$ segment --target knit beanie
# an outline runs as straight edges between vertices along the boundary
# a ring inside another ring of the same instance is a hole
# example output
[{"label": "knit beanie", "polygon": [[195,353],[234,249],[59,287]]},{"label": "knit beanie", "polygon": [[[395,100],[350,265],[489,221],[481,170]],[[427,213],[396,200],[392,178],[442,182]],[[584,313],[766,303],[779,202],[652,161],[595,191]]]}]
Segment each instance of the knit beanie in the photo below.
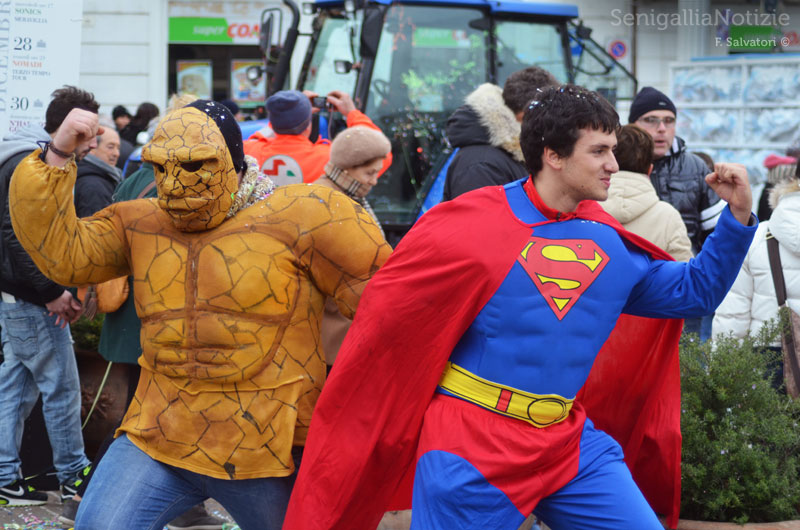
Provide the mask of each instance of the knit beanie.
[{"label": "knit beanie", "polygon": [[391,151],[391,144],[388,138],[380,131],[363,126],[354,126],[344,130],[335,137],[331,145],[329,164],[338,169],[344,170],[360,166],[376,159],[385,157]]},{"label": "knit beanie", "polygon": [[655,88],[647,86],[643,88],[635,97],[631,105],[628,122],[633,123],[646,113],[656,110],[668,110],[677,116],[677,111],[674,103],[664,94]]},{"label": "knit beanie", "polygon": [[212,101],[199,99],[185,106],[195,108],[202,111],[208,115],[213,119],[223,136],[231,156],[234,167],[237,173],[241,171],[244,166],[244,156],[242,135],[241,130],[235,118],[229,109],[220,103]]},{"label": "knit beanie", "polygon": [[312,110],[309,98],[301,92],[296,90],[285,90],[276,93],[267,99],[266,104],[270,125],[275,133],[281,134],[294,135],[302,133],[310,123]]}]

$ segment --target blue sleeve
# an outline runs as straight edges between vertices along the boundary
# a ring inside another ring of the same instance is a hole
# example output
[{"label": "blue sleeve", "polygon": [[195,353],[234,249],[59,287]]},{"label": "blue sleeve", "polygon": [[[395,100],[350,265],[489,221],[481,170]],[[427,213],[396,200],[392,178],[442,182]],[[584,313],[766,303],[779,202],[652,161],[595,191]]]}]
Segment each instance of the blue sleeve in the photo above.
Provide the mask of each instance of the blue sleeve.
[{"label": "blue sleeve", "polygon": [[639,258],[648,261],[648,269],[642,280],[634,286],[622,312],[638,316],[661,318],[686,318],[711,314],[721,302],[736,278],[757,228],[757,220],[751,214],[751,226],[744,226],[736,220],[726,205],[714,231],[707,239],[700,253],[687,263],[655,260],[640,254]]}]

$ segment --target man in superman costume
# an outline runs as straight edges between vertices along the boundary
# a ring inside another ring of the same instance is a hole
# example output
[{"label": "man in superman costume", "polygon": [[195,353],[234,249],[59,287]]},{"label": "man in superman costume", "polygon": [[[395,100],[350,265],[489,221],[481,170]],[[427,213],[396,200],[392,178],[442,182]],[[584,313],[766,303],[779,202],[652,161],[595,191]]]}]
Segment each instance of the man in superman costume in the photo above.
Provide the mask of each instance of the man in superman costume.
[{"label": "man in superman costume", "polygon": [[611,174],[619,170],[613,154],[618,116],[610,104],[593,92],[569,85],[544,89],[524,114],[521,142],[531,179],[477,190],[427,212],[367,286],[356,317],[317,406],[284,529],[373,529],[386,509],[398,508],[413,474],[412,529],[516,528],[533,512],[551,528],[661,529],[654,511],[667,515],[671,527],[677,523],[680,491],[680,399],[677,343],[682,321],[670,319],[711,313],[734,281],[757,224],[751,213],[752,197],[744,167],[720,163],[706,181],[729,204],[701,253],[689,263],[674,262],[661,250],[623,229],[594,201],[606,199]]}]

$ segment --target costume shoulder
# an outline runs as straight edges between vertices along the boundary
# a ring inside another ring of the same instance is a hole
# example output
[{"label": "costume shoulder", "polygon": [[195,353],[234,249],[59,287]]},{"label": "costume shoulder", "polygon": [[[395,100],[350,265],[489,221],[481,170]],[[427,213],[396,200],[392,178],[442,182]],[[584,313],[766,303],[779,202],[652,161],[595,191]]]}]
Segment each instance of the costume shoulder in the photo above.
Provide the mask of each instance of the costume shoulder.
[{"label": "costume shoulder", "polygon": [[579,217],[607,224],[616,230],[622,238],[635,245],[655,259],[674,261],[672,257],[662,249],[652,243],[646,239],[625,229],[622,224],[602,208],[598,202],[594,201],[584,201],[580,203],[576,212]]},{"label": "costume shoulder", "polygon": [[259,218],[269,215],[269,223],[294,240],[306,240],[307,246],[314,242],[305,237],[313,230],[319,235],[346,230],[366,233],[376,241],[383,240],[373,218],[363,207],[339,191],[323,186],[311,184],[294,184],[277,187],[270,196],[239,212],[236,216],[253,216]]},{"label": "costume shoulder", "polygon": [[284,528],[352,529],[376,527],[413,466],[422,419],[452,349],[511,268],[531,229],[512,215],[503,188],[485,188],[437,206],[424,215],[398,245],[393,255],[367,285],[351,328],[341,348],[335,366],[316,407],[298,479],[293,492]]},{"label": "costume shoulder", "polygon": [[136,226],[144,224],[146,220],[153,218],[153,226],[160,227],[158,232],[180,232],[175,229],[173,229],[168,217],[164,211],[158,205],[157,199],[148,198],[144,199],[123,200],[111,204],[107,207],[95,213],[91,218],[99,218],[108,219],[117,218],[119,223],[127,229],[132,229],[137,230]]},{"label": "costume shoulder", "polygon": [[360,295],[367,281],[384,263],[391,253],[391,247],[385,240],[379,226],[366,209],[342,193],[328,187],[310,184],[278,186],[271,195],[236,214],[237,222],[265,227],[271,236],[285,244],[303,265],[315,284],[323,293],[336,299],[344,315],[349,317],[359,303]]}]

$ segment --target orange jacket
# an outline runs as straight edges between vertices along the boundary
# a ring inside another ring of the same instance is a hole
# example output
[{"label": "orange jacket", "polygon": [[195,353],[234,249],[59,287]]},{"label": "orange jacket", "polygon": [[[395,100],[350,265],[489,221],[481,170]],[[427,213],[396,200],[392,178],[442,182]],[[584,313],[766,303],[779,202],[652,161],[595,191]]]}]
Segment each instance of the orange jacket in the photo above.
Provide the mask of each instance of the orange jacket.
[{"label": "orange jacket", "polygon": [[[314,144],[306,137],[302,135],[291,135],[277,134],[273,137],[266,137],[257,132],[244,142],[244,153],[257,159],[260,168],[266,174],[278,185],[303,182],[308,183],[312,182],[323,175],[325,166],[329,159],[331,146],[329,140],[320,139]],[[347,127],[364,126],[377,130],[381,130],[361,111],[354,110],[347,115]],[[390,152],[384,162],[382,173],[391,165],[392,156]]]}]

